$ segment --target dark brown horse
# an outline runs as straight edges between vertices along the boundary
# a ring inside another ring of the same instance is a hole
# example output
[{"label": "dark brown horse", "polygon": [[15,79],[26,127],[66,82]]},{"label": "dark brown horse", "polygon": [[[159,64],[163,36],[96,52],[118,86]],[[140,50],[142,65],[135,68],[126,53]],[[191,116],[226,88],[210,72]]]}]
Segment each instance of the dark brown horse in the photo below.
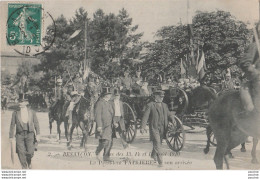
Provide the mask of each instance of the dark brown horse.
[{"label": "dark brown horse", "polygon": [[75,106],[72,112],[72,122],[69,132],[70,130],[70,139],[68,143],[68,149],[70,150],[72,147],[71,142],[72,144],[72,138],[73,132],[76,126],[79,126],[82,131],[83,136],[81,142],[81,147],[84,147],[85,151],[87,150],[86,144],[89,134],[90,125],[92,121],[91,119],[94,117],[92,113],[91,112],[92,109],[91,108],[93,104],[93,99],[92,97],[90,88],[86,88],[84,96],[81,96],[79,100]]},{"label": "dark brown horse", "polygon": [[[229,165],[225,156],[228,152],[242,143],[244,143],[249,135],[258,138],[255,132],[259,126],[259,122],[258,117],[255,113],[245,113],[242,103],[241,103],[239,91],[229,91],[224,94],[218,97],[213,103],[210,107],[209,112],[209,121],[217,142],[217,147],[214,158],[214,161],[217,169],[223,169],[223,159],[225,159],[225,163],[227,164],[227,168],[229,168]],[[257,142],[254,142],[255,148],[254,146],[251,154],[253,158],[252,162],[257,162],[256,155],[256,151],[255,149]]]},{"label": "dark brown horse", "polygon": [[61,138],[61,131],[60,127],[63,121],[64,123],[65,132],[65,136],[67,140],[68,143],[68,117],[65,117],[66,111],[68,107],[69,104],[65,102],[65,99],[63,98],[57,102],[55,106],[51,108],[48,114],[49,118],[49,124],[50,134],[52,134],[52,124],[55,120],[57,124],[58,141],[60,144]]}]

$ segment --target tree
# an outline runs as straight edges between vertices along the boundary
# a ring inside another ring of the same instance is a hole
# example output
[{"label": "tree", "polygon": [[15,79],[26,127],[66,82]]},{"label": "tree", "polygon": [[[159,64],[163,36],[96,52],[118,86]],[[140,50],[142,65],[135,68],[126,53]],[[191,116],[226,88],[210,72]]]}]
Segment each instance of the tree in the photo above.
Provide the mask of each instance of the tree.
[{"label": "tree", "polygon": [[90,49],[91,67],[93,71],[102,76],[106,77],[110,77],[117,76],[122,72],[125,67],[133,68],[133,59],[139,57],[143,44],[139,41],[143,34],[141,33],[135,33],[139,26],[132,26],[132,20],[125,9],[120,10],[118,15],[111,13],[107,15],[100,9],[94,13],[93,21],[90,24],[90,41],[91,45]]},{"label": "tree", "polygon": [[1,72],[1,84],[4,85],[10,85],[12,82],[12,77],[9,71],[7,70],[5,70]]},{"label": "tree", "polygon": [[[193,40],[194,44],[193,48],[195,52],[195,59],[197,58],[196,53],[198,48],[204,51],[208,72],[220,78],[222,73],[226,68],[230,67],[234,73],[239,73],[237,66],[237,62],[243,53],[250,40],[251,34],[244,23],[235,19],[229,12],[219,11],[215,12],[198,12],[193,18]],[[190,45],[187,25],[178,24],[173,26],[162,27],[156,34],[159,39],[153,43],[150,43],[147,47],[148,51],[144,65],[147,70],[153,68],[157,71],[163,70],[169,75],[179,78],[180,63],[180,59],[186,60],[186,54],[190,64],[190,54],[192,49]]]},{"label": "tree", "polygon": [[[87,30],[88,39],[87,42],[87,60],[90,60],[91,64],[91,70],[107,79],[111,77],[119,75],[123,71],[123,67],[133,67],[133,60],[139,56],[143,45],[140,40],[143,34],[141,33],[136,33],[138,26],[132,26],[132,20],[125,9],[120,10],[117,15],[113,13],[106,14],[100,9],[95,12],[92,19],[88,18],[88,13],[83,8],[79,8],[75,13],[75,16],[68,20],[62,15],[58,18],[55,21],[56,30],[55,41],[49,52],[46,53],[41,56],[41,62],[35,70],[44,72],[44,76],[41,81],[42,81],[44,87],[49,88],[54,86],[54,77],[61,74],[66,81],[70,79],[68,72],[72,78],[79,71],[79,67],[82,63],[85,55],[84,37],[85,23],[88,23]],[[50,25],[47,29],[47,34],[44,40],[47,45],[51,43],[51,36],[53,35],[54,25]],[[70,40],[70,36],[77,30],[81,32],[74,38]]]}]

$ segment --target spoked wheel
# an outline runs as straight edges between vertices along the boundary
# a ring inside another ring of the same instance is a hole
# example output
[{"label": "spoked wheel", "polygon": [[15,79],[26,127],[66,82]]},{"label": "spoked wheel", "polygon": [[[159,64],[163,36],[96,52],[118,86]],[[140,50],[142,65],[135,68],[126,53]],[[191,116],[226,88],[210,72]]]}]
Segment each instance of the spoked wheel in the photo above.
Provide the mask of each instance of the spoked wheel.
[{"label": "spoked wheel", "polygon": [[216,138],[215,137],[213,131],[211,131],[210,136],[210,144],[214,146],[217,146]]},{"label": "spoked wheel", "polygon": [[134,140],[136,135],[137,129],[137,123],[135,115],[133,110],[132,109],[127,103],[123,102],[124,118],[126,131],[123,134],[123,136],[127,143],[132,143]]},{"label": "spoked wheel", "polygon": [[170,149],[176,152],[180,151],[183,147],[185,143],[185,133],[182,122],[181,122],[179,118],[175,116],[175,124],[171,122],[170,121],[167,128],[166,139],[167,145],[168,145]]}]

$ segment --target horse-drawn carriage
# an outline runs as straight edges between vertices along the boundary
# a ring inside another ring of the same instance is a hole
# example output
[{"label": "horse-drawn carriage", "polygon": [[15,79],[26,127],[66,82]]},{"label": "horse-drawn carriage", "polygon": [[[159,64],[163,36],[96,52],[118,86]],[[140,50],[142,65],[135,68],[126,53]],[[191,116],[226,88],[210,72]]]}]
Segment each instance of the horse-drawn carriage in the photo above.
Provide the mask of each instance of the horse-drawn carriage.
[{"label": "horse-drawn carriage", "polygon": [[[215,93],[213,89],[207,87],[201,86],[194,89],[187,93],[182,89],[176,86],[168,86],[163,88],[162,88],[165,93],[164,101],[163,102],[167,104],[170,111],[175,114],[175,123],[169,122],[166,134],[166,142],[170,149],[177,152],[181,150],[185,143],[185,134],[184,125],[189,127],[192,129],[194,126],[207,127],[208,123],[206,113],[208,107],[210,103],[215,97]],[[122,93],[121,95],[121,99],[123,102],[124,118],[126,130],[123,135],[127,143],[133,143],[137,135],[137,131],[140,127],[141,121],[146,104],[147,104],[152,100],[153,96],[144,96],[136,94],[135,95]],[[84,134],[85,138],[89,135],[94,135],[96,130],[95,123],[93,119],[86,122],[84,115],[86,112],[86,107],[82,108],[82,115],[76,114],[75,115],[82,119],[75,120],[75,125],[72,125],[71,129],[65,127],[67,133],[67,130],[72,138],[73,130],[76,124],[80,126],[83,130],[88,131],[88,134]],[[91,95],[86,93],[82,98],[80,104],[86,103],[86,106],[90,106],[90,101]],[[154,89],[159,87],[157,86],[149,86]],[[64,122],[67,123],[65,119]]]},{"label": "horse-drawn carriage", "polygon": [[[185,141],[185,131],[183,125],[187,126],[191,129],[194,129],[194,126],[204,127],[204,128],[208,127],[207,112],[210,103],[215,99],[216,95],[216,91],[212,88],[204,86],[200,86],[188,92],[176,86],[166,86],[161,85],[161,87],[165,93],[164,101],[163,102],[167,104],[170,111],[174,113],[177,127],[175,130],[173,123],[169,123],[166,136],[166,142],[170,149],[174,151],[179,151],[183,148]],[[148,104],[152,97],[150,96],[145,96],[135,95],[131,96],[127,95],[122,95],[121,98],[124,102],[124,111],[126,111],[125,120],[127,130],[125,135],[126,141],[130,143],[134,141],[137,131],[140,127],[142,117],[144,110],[145,105]],[[214,146],[215,144],[213,133],[210,133],[210,141]],[[149,87],[153,88],[157,88],[157,86]]]},{"label": "horse-drawn carriage", "polygon": [[[165,93],[164,101],[163,102],[167,104],[170,111],[175,114],[175,119],[176,123],[169,122],[166,134],[166,142],[170,149],[176,152],[180,151],[184,147],[185,141],[185,133],[184,126],[188,126],[190,129],[194,129],[195,126],[204,127],[204,128],[208,127],[209,123],[207,119],[207,112],[209,105],[216,97],[216,93],[214,89],[209,87],[201,86],[194,89],[189,92],[185,92],[182,88],[170,86],[162,89]],[[126,129],[125,133],[123,135],[127,143],[133,143],[137,135],[137,130],[140,129],[142,116],[146,105],[152,100],[152,96],[131,95],[123,93],[121,95],[121,99],[123,102],[124,117]],[[92,135],[95,133],[95,128],[93,122],[89,130],[89,134]],[[214,146],[215,144],[213,133],[210,133],[211,139],[210,141]],[[152,88],[157,88],[157,86],[153,86]]]}]

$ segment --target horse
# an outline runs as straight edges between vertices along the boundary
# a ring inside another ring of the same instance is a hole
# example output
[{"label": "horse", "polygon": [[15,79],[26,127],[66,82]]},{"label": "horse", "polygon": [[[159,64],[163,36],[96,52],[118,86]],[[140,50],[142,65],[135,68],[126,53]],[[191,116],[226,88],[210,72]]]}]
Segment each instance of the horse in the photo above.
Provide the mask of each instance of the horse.
[{"label": "horse", "polygon": [[[57,124],[58,141],[60,144],[61,138],[61,132],[60,125],[64,122],[65,133],[65,137],[66,137],[68,143],[68,117],[65,117],[66,112],[68,105],[68,103],[65,103],[65,99],[63,97],[61,100],[57,101],[57,103],[53,107],[52,111],[50,110],[48,114],[49,118],[49,124],[50,134],[52,134],[52,124],[55,120]],[[50,98],[51,100],[51,97]]]},{"label": "horse", "polygon": [[194,113],[195,110],[200,109],[205,109],[207,112],[207,110],[212,103],[216,98],[217,96],[216,91],[212,88],[205,85],[204,85],[196,87],[192,91],[191,89],[191,93],[188,93],[188,97],[190,101],[189,106],[188,104],[187,112],[190,113]]},{"label": "horse", "polygon": [[[213,102],[209,109],[209,121],[217,142],[217,147],[214,158],[214,161],[217,169],[223,169],[223,160],[224,160],[229,170],[229,165],[225,155],[234,148],[242,143],[244,143],[249,135],[253,136],[256,140],[258,134],[253,133],[257,130],[258,125],[256,125],[257,119],[256,113],[246,113],[243,105],[240,99],[239,91],[231,90],[220,96]],[[255,148],[257,143],[255,140],[251,154],[253,158],[251,162],[257,162],[256,156],[256,152]]]},{"label": "horse", "polygon": [[[210,128],[210,124],[206,129],[207,140],[206,149],[205,147],[204,152],[206,155],[209,151],[211,140],[212,139],[210,139],[213,132],[211,126]],[[251,163],[255,164],[258,163],[256,156],[255,158],[256,154],[256,149],[258,142],[259,141],[255,138],[253,138],[253,144],[251,152],[252,158],[252,159]],[[246,142],[242,143],[241,142],[241,147],[240,151],[242,152],[246,152],[245,143]],[[230,158],[234,158],[233,153],[232,155],[231,151],[232,150],[226,152],[226,153],[229,157]],[[216,146],[216,144],[212,144],[215,146]]]},{"label": "horse", "polygon": [[89,132],[91,121],[93,122],[94,114],[94,112],[93,114],[95,100],[92,94],[92,90],[90,88],[86,88],[85,91],[84,96],[81,96],[79,100],[73,109],[72,114],[72,122],[71,126],[69,130],[69,137],[70,135],[69,141],[67,146],[69,150],[72,148],[71,142],[72,144],[72,138],[73,132],[76,126],[79,126],[82,131],[83,136],[81,142],[80,147],[82,147],[85,149],[85,153],[87,151],[87,147],[86,145],[89,134]]}]

